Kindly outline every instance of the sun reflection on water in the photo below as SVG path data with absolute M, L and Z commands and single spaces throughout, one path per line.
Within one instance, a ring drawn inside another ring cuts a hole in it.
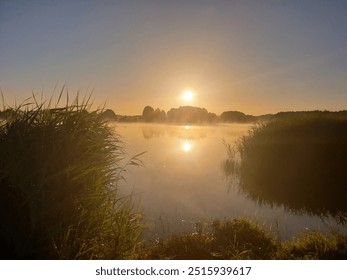
M 182 148 L 184 152 L 187 152 L 191 151 L 192 147 L 191 143 L 190 143 L 186 141 L 186 142 L 183 143 Z

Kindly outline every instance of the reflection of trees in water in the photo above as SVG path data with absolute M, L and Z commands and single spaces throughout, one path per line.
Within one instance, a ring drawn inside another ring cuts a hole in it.
M 233 148 L 227 145 L 228 158 L 224 161 L 222 166 L 225 174 L 233 183 L 238 182 L 239 190 L 260 204 L 265 203 L 271 205 L 282 205 L 294 212 L 302 212 L 322 216 L 332 216 L 342 223 L 347 223 L 347 121 L 325 118 L 313 118 L 307 118 L 275 121 L 265 125 L 254 127 L 247 136 L 242 137 Z M 240 157 L 239 162 L 236 156 Z
M 143 138 L 144 137 L 146 139 L 150 139 L 154 137 L 161 137 L 165 135 L 165 130 L 159 128 L 153 127 L 142 127 Z
M 143 126 L 142 129 L 143 136 L 146 140 L 147 139 L 163 137 L 166 135 L 173 138 L 185 139 L 190 140 L 206 138 L 207 137 L 207 133 L 198 129 L 191 128 L 189 129 L 185 128 L 184 126 L 180 127 L 158 126 Z

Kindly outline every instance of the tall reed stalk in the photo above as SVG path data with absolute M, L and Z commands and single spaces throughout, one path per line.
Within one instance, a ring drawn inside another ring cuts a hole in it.
M 0 123 L 0 219 L 1 223 L 0 236 L 0 254 L 3 259 L 99 259 L 126 258 L 131 254 L 139 240 L 141 232 L 141 216 L 135 207 L 132 197 L 119 197 L 117 183 L 121 179 L 123 170 L 122 161 L 126 155 L 122 140 L 100 115 L 100 110 L 92 110 L 88 99 L 81 102 L 77 98 L 71 102 L 67 101 L 64 106 L 40 103 L 34 98 L 16 107 L 5 107 L 5 120 Z M 135 156 L 129 163 L 139 164 Z M 61 98 L 60 94 L 57 105 Z

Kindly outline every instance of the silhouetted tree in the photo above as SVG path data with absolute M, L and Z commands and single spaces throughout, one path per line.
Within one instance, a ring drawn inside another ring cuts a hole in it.
M 165 112 L 164 110 L 160 110 L 158 107 L 154 112 L 154 120 L 158 122 L 165 122 L 167 117 Z
M 102 118 L 103 118 L 110 121 L 117 121 L 117 116 L 113 110 L 109 109 L 106 110 L 101 113 Z
M 217 122 L 218 120 L 218 118 L 216 114 L 214 113 L 209 112 L 208 115 L 208 122 Z
M 150 106 L 146 106 L 146 108 L 145 106 L 142 114 L 143 118 L 146 122 L 150 122 L 153 121 L 155 114 L 155 113 L 154 109 Z
M 245 115 L 244 113 L 237 111 L 227 111 L 222 113 L 220 119 L 224 122 L 230 122 L 243 123 L 252 122 L 256 120 L 256 117 L 251 115 Z
M 182 106 L 178 108 L 173 108 L 168 111 L 167 116 L 168 120 L 172 122 L 185 123 L 203 123 L 208 122 L 213 119 L 214 114 L 210 113 L 204 108 L 188 106 Z

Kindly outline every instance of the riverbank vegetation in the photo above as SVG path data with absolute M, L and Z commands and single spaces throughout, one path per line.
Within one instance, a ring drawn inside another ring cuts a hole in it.
M 118 182 L 123 179 L 124 167 L 122 161 L 127 155 L 120 137 L 116 135 L 113 128 L 109 127 L 100 111 L 91 111 L 87 100 L 81 102 L 77 98 L 72 102 L 67 101 L 64 106 L 52 106 L 52 102 L 39 104 L 34 97 L 16 108 L 5 107 L 6 116 L 0 124 L 0 218 L 1 222 L 0 237 L 0 255 L 2 259 L 119 259 L 126 258 L 133 253 L 139 241 L 142 230 L 141 221 L 141 213 L 132 197 L 121 197 L 118 193 Z M 135 157 L 130 160 L 129 164 L 139 164 Z
M 60 96 L 56 105 L 38 103 L 34 97 L 18 107 L 5 107 L 0 124 L 0 217 L 2 224 L 0 230 L 0 258 L 5 259 L 347 259 L 347 235 L 334 231 L 327 233 L 307 230 L 291 240 L 283 241 L 272 231 L 252 221 L 243 218 L 221 221 L 216 220 L 206 227 L 200 227 L 196 232 L 177 235 L 164 240 L 159 239 L 154 242 L 144 240 L 141 235 L 144 229 L 140 208 L 132 196 L 119 196 L 119 182 L 124 179 L 124 158 L 128 157 L 121 139 L 107 121 L 115 116 L 110 112 L 92 110 L 87 100 L 81 102 L 77 99 L 58 107 Z M 279 203 L 296 210 L 304 209 L 316 213 L 328 208 L 328 214 L 343 217 L 345 196 L 344 174 L 340 165 L 345 166 L 346 138 L 345 120 L 302 118 L 298 120 L 283 120 L 257 126 L 237 143 L 238 152 L 244 166 L 234 161 L 236 153 L 229 147 L 229 158 L 227 162 L 233 171 L 238 170 L 244 190 L 251 197 L 265 203 Z M 259 178 L 261 171 L 281 174 L 281 180 L 272 180 L 269 174 Z M 319 176 L 334 176 L 329 180 L 320 177 L 312 183 L 308 180 L 312 174 Z M 292 201 L 288 192 L 300 192 L 301 197 Z M 311 166 L 304 173 L 289 164 L 299 164 L 300 168 Z M 305 186 L 296 186 L 302 181 L 290 177 L 296 174 L 305 181 Z M 128 160 L 128 164 L 141 164 L 136 156 Z M 280 169 L 273 170 L 282 166 L 288 168 L 290 176 Z M 331 194 L 332 203 L 319 198 L 324 195 L 328 201 Z M 260 191 L 254 188 L 259 185 L 265 188 Z M 319 163 L 322 158 L 330 164 Z M 330 168 L 328 172 L 316 167 Z M 291 190 L 276 189 L 284 186 Z M 303 196 L 314 197 L 307 201 Z M 251 175 L 250 180 L 241 177 Z M 234 176 L 235 172 L 230 172 L 228 176 Z M 267 188 L 264 184 L 271 182 Z
M 240 138 L 233 147 L 227 144 L 228 158 L 224 163 L 223 169 L 226 175 L 233 180 L 238 182 L 239 190 L 255 201 L 272 205 L 283 205 L 289 210 L 295 212 L 303 212 L 323 216 L 332 216 L 339 222 L 344 224 L 347 220 L 347 136 L 347 118 L 342 115 L 324 114 L 317 112 L 315 113 L 283 116 L 272 121 L 260 124 L 253 127 L 248 134 Z
M 243 260 L 247 259 L 260 260 L 266 259 L 281 260 L 326 259 L 334 260 L 341 259 L 347 259 L 347 236 L 336 231 L 325 233 L 318 231 L 305 230 L 298 236 L 286 241 L 281 241 L 275 233 L 261 225 L 253 221 L 243 218 L 221 221 L 215 220 L 205 232 L 200 231 L 193 233 L 173 236 L 165 240 L 160 240 L 153 244 L 145 246 L 139 251 L 136 258 L 143 259 L 171 259 L 175 260 L 200 259 L 224 260 L 229 259 L 238 259 Z

